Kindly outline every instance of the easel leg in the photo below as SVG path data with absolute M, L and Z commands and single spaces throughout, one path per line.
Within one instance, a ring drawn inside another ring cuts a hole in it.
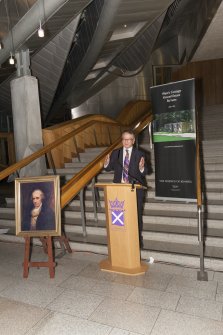
M 57 258 L 59 258 L 64 255 L 65 255 L 67 250 L 68 253 L 72 253 L 72 250 L 70 246 L 69 241 L 64 232 L 63 232 L 61 236 L 57 237 L 54 238 L 59 242 L 61 250 L 62 250 L 62 254 L 58 255 L 57 254 Z
M 28 278 L 29 268 L 30 251 L 30 237 L 25 237 L 25 251 L 24 255 L 23 272 L 23 278 Z
M 46 262 L 34 262 L 30 261 L 30 250 L 31 238 L 29 237 L 25 237 L 25 250 L 24 255 L 23 272 L 23 276 L 24 278 L 28 278 L 29 270 L 30 267 L 48 267 L 49 269 L 50 278 L 54 278 L 55 276 L 55 263 L 53 259 L 52 236 L 47 236 L 49 237 L 43 237 L 44 243 L 46 247 L 46 251 L 48 255 L 48 261 Z
M 47 242 L 45 237 L 40 237 L 40 240 L 42 244 L 44 252 L 47 254 L 48 251 L 47 246 Z
M 47 241 L 48 255 L 48 262 L 50 278 L 54 278 L 55 274 L 55 263 L 53 261 L 53 256 L 52 241 L 52 237 L 48 236 L 50 237 L 47 237 Z
M 65 235 L 64 232 L 61 237 L 62 240 L 66 248 L 69 253 L 72 253 L 72 250 L 69 243 L 68 239 Z

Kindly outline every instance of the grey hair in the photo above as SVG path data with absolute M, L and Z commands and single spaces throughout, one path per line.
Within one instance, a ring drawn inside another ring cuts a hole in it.
M 42 190 L 38 189 L 34 189 L 36 190 L 33 190 L 31 198 L 33 197 L 33 193 L 35 192 L 39 192 L 41 196 L 41 199 L 44 199 L 45 197 L 45 196 Z

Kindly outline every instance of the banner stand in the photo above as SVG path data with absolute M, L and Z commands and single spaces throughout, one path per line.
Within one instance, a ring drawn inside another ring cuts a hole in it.
M 200 264 L 200 269 L 197 273 L 197 280 L 202 281 L 208 281 L 208 274 L 204 269 L 204 229 L 203 231 L 204 224 L 202 212 L 202 207 L 203 209 L 202 202 L 202 190 L 201 183 L 200 154 L 200 144 L 199 140 L 198 140 L 196 144 L 196 164 L 197 184 L 197 207 L 198 227 L 198 240 L 199 244 Z M 197 127 L 197 131 L 198 139 L 199 139 L 199 133 L 198 122 L 196 126 Z M 198 109 L 196 109 L 196 117 L 198 121 Z
M 198 118 L 198 112 L 195 101 L 195 78 L 188 79 L 150 87 L 151 94 L 152 106 L 154 116 L 153 127 L 153 136 L 155 163 L 155 198 L 158 199 L 190 202 L 197 202 L 198 234 L 198 245 L 200 260 L 200 269 L 197 274 L 197 280 L 208 281 L 208 276 L 204 269 L 204 238 L 202 208 L 202 200 L 200 162 L 199 137 Z
M 204 271 L 204 247 L 203 230 L 203 226 L 202 211 L 202 207 L 200 206 L 197 207 L 198 211 L 198 239 L 199 243 L 200 259 L 200 271 L 197 272 L 197 280 L 202 281 L 208 281 L 208 276 L 207 272 Z

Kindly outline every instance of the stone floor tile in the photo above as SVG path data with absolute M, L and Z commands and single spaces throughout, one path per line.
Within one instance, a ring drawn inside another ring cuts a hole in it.
M 62 271 L 56 267 L 55 270 L 55 276 L 54 278 L 50 278 L 48 268 L 40 267 L 42 268 L 38 268 L 34 267 L 36 268 L 31 268 L 29 269 L 29 273 L 28 280 L 38 282 L 45 285 L 45 284 L 50 285 L 55 285 L 55 286 L 59 285 L 66 280 L 71 276 L 69 273 Z
M 139 335 L 139 333 L 135 333 L 120 329 L 116 328 L 113 328 L 113 329 L 109 335 Z
M 70 254 L 66 254 L 64 258 L 70 260 L 79 260 L 87 262 L 94 263 L 92 262 L 98 263 L 102 260 L 106 258 L 106 256 L 105 255 L 97 254 L 90 252 L 78 252 L 74 251 L 74 252 Z
M 117 283 L 106 281 L 97 281 L 96 285 L 92 288 L 91 293 L 99 295 L 106 296 L 111 298 L 124 300 L 128 298 L 131 293 L 133 292 L 134 288 L 134 286 L 130 285 L 119 284 Z
M 23 274 L 23 266 L 22 262 L 15 263 L 2 260 L 4 261 L 0 261 L 1 267 L 1 273 L 3 273 L 19 278 L 17 277 L 21 278 Z
M 205 289 L 210 290 L 208 289 L 215 290 L 217 286 L 217 282 L 215 281 L 199 281 L 195 279 L 182 276 L 173 276 L 173 277 L 171 280 L 170 285 L 172 284 L 181 285 L 183 286 L 195 288 L 200 287 L 201 289 Z
M 104 299 L 102 296 L 99 296 L 91 294 L 87 294 L 84 292 L 80 292 L 76 291 L 66 290 L 60 296 L 47 306 L 48 309 L 59 312 L 79 317 L 84 318 L 88 318 L 94 311 Z
M 199 281 L 181 276 L 174 276 L 171 280 L 166 290 L 168 292 L 174 292 L 182 295 L 186 295 L 196 297 L 202 299 L 211 299 L 215 300 L 215 298 L 217 287 L 217 282 L 213 281 L 205 282 Z
M 81 276 L 71 275 L 69 278 L 59 285 L 62 287 L 71 290 L 81 291 L 90 292 L 94 286 L 95 286 L 98 281 L 97 279 L 94 279 Z
M 149 288 L 157 290 L 166 290 L 166 289 L 170 282 L 173 276 L 172 274 L 161 272 L 150 272 L 148 271 L 145 276 L 144 284 L 143 287 L 145 288 Z
M 178 275 L 179 275 L 183 272 L 184 268 L 183 267 L 171 264 L 155 263 L 151 264 L 149 264 L 149 270 L 148 268 L 147 274 L 149 274 L 151 272 L 156 272 L 167 273 L 173 275 L 173 274 Z
M 182 276 L 194 279 L 195 280 L 197 280 L 197 274 L 199 270 L 198 269 L 188 268 L 184 268 L 181 274 Z M 214 271 L 207 271 L 208 279 L 208 281 L 213 280 L 214 276 Z
M 120 274 L 116 274 L 116 275 L 113 279 L 114 282 L 116 283 L 128 285 L 143 287 L 145 282 L 146 280 L 147 282 L 147 276 L 146 278 L 145 274 L 137 276 L 129 276 Z
M 133 285 L 137 287 L 141 287 L 165 291 L 171 280 L 172 276 L 171 274 L 158 272 L 159 271 L 153 271 L 149 273 L 146 273 L 146 275 L 135 276 L 130 277 L 122 275 L 118 275 L 114 278 L 114 282 L 125 284 Z
M 24 253 L 24 244 L 16 243 L 7 243 L 1 242 L 0 245 L 0 260 L 13 262 L 17 262 L 18 260 L 23 259 Z
M 25 335 L 106 335 L 110 334 L 112 328 L 108 326 L 94 322 L 86 320 L 72 316 L 59 313 L 53 313 L 45 318 L 40 322 L 30 331 Z
M 221 293 L 217 293 L 216 296 L 216 301 L 221 302 L 223 303 L 223 292 Z
M 149 269 L 144 275 L 136 276 L 129 276 L 101 271 L 98 264 L 105 256 L 91 253 L 79 252 L 67 253 L 62 258 L 58 257 L 55 278 L 50 280 L 48 269 L 40 268 L 31 268 L 28 279 L 22 279 L 23 269 L 24 244 L 5 243 L 0 242 L 0 334 L 5 335 L 65 335 L 87 335 L 162 335 L 223 335 L 223 320 L 222 316 L 223 294 L 223 273 L 208 271 L 209 281 L 205 282 L 197 281 L 197 269 L 182 267 L 171 264 L 154 263 L 149 265 Z M 42 247 L 33 247 L 32 260 L 42 260 L 45 256 Z M 176 307 L 178 311 L 171 311 Z M 1 307 L 2 301 L 4 308 Z
M 98 263 L 91 263 L 84 269 L 79 273 L 80 276 L 84 276 L 85 277 L 97 279 L 101 280 L 114 281 L 116 274 L 114 273 L 103 271 L 100 270 L 99 265 Z
M 223 285 L 223 272 L 215 272 L 214 275 L 214 280 L 222 283 Z
M 102 302 L 92 315 L 91 314 L 90 320 L 109 325 L 113 327 L 117 327 L 124 330 L 129 330 L 127 331 L 143 334 L 149 334 L 155 322 L 160 311 L 160 308 L 151 307 L 146 305 L 138 304 L 126 301 L 116 300 L 111 299 L 107 299 L 103 302 Z
M 156 290 L 147 289 L 141 288 L 135 288 L 133 292 L 129 297 L 127 300 L 130 301 L 138 303 L 145 304 L 151 306 L 158 307 L 166 309 L 175 310 L 178 302 L 180 298 L 179 294 L 164 292 Z
M 194 297 L 182 296 L 179 301 L 176 312 L 177 311 L 183 313 L 201 317 L 204 318 L 216 320 L 221 321 L 222 317 L 222 312 L 223 304 L 212 300 L 196 299 Z
M 223 335 L 223 323 L 218 321 L 210 320 L 192 316 L 181 313 L 174 312 L 170 311 L 162 310 L 150 335 Z
M 0 275 L 0 292 L 1 292 L 14 283 L 15 281 L 14 277 L 13 277 L 9 274 L 5 274 L 3 270 L 3 273 L 1 270 Z
M 5 335 L 20 335 L 24 334 L 32 327 L 42 318 L 50 312 L 44 309 L 17 302 L 8 300 L 4 298 L 0 298 L 0 334 Z
M 65 258 L 67 259 L 60 259 L 56 260 L 57 264 L 57 269 L 62 272 L 74 275 L 76 275 L 78 274 L 89 265 L 89 262 L 76 259 L 69 259 Z
M 223 293 L 223 283 L 219 282 L 218 281 L 217 289 L 217 293 Z
M 1 292 L 0 291 L 0 296 L 17 301 L 41 307 L 45 307 L 52 301 L 60 294 L 62 293 L 64 289 L 55 286 L 39 283 L 34 282 L 28 279 L 18 280 L 15 285 L 11 285 Z

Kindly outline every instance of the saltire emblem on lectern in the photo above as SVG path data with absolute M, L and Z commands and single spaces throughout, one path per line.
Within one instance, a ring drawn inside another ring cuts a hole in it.
M 112 225 L 121 226 L 123 227 L 124 225 L 124 201 L 119 201 L 117 198 L 113 201 L 109 200 L 111 215 L 111 219 Z

